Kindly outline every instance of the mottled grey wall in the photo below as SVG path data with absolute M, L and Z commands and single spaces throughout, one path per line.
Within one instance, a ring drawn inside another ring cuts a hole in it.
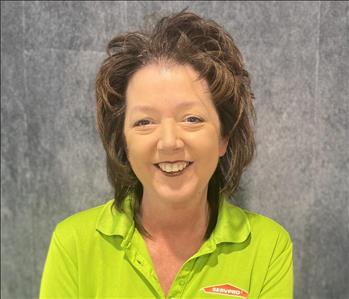
M 348 49 L 348 2 L 222 2 L 218 1 L 136 2 L 5 2 L 1 1 L 1 177 L 2 183 L 1 222 L 1 294 L 4 299 L 37 298 L 42 270 L 52 230 L 57 222 L 75 212 L 103 203 L 113 196 L 104 171 L 104 153 L 95 129 L 94 78 L 103 57 L 106 44 L 111 37 L 123 31 L 136 29 L 155 14 L 162 15 L 178 11 L 187 6 L 193 11 L 220 23 L 231 33 L 242 52 L 252 76 L 258 120 L 257 125 L 257 158 L 243 177 L 244 190 L 239 193 L 236 200 L 246 207 L 275 219 L 290 232 L 294 242 L 295 298 L 349 298 L 348 247 L 348 147 L 348 77 L 349 62 Z

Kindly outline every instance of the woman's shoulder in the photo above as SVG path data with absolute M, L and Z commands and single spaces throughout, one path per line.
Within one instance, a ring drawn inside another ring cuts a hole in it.
M 289 234 L 285 227 L 280 223 L 274 219 L 268 216 L 252 211 L 246 209 L 242 209 L 246 215 L 250 223 L 251 227 L 253 231 L 267 232 L 271 234 L 280 234 L 286 236 L 290 235 Z
M 78 232 L 85 232 L 95 230 L 96 224 L 101 214 L 104 210 L 112 207 L 113 199 L 106 202 L 97 206 L 92 207 L 75 213 L 65 218 L 57 223 L 55 229 L 55 233 L 58 234 L 69 235 Z
M 265 252 L 273 252 L 273 255 L 276 257 L 285 252 L 289 252 L 292 248 L 292 240 L 290 234 L 286 228 L 280 223 L 274 219 L 265 215 L 251 211 L 246 209 L 242 209 L 248 219 L 250 226 L 252 242 L 260 251 Z
M 276 220 L 270 217 L 245 208 L 240 207 L 230 202 L 230 208 L 240 214 L 244 216 L 246 222 L 249 227 L 250 232 L 253 237 L 255 241 L 260 241 L 267 242 L 272 241 L 287 244 L 292 242 L 291 237 L 287 229 L 280 223 Z

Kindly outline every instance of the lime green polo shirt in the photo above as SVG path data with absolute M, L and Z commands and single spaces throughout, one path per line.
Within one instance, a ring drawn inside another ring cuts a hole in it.
M 111 209 L 112 200 L 100 206 L 77 213 L 58 223 L 53 233 L 41 279 L 40 298 L 213 298 L 293 298 L 293 276 L 292 243 L 288 232 L 280 225 L 269 218 L 240 208 L 230 203 L 224 198 L 220 207 L 216 226 L 210 237 L 204 242 L 199 250 L 183 264 L 166 297 L 163 293 L 142 236 L 135 227 L 130 203 L 131 199 L 127 197 L 124 203 L 124 213 Z

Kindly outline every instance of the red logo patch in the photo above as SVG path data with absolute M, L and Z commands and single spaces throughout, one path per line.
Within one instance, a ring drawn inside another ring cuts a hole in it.
M 222 295 L 229 296 L 244 298 L 248 298 L 248 292 L 242 289 L 237 287 L 230 284 L 224 284 L 220 285 L 217 285 L 206 287 L 205 286 L 202 290 L 206 293 Z

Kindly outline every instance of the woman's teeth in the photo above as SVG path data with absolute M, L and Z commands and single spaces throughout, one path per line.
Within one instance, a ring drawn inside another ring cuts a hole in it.
M 187 167 L 190 163 L 188 162 L 180 162 L 176 163 L 159 163 L 158 165 L 161 170 L 165 172 L 175 172 L 180 171 Z

